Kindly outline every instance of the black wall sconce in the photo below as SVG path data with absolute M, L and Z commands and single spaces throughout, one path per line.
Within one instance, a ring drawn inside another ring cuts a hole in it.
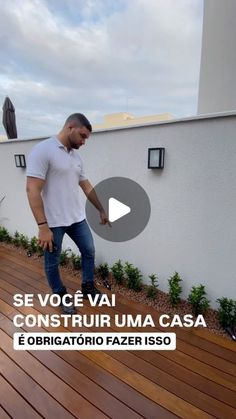
M 151 169 L 163 169 L 164 167 L 165 148 L 149 148 L 148 151 L 148 168 Z
M 25 155 L 21 154 L 16 154 L 14 155 L 15 159 L 15 164 L 17 168 L 25 168 L 26 166 L 26 164 Z

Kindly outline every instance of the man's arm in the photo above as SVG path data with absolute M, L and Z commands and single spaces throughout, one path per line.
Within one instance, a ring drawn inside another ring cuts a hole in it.
M 107 222 L 110 227 L 111 225 L 107 215 L 95 191 L 95 190 L 89 181 L 89 180 L 86 179 L 79 182 L 79 184 L 85 194 L 89 200 L 95 207 L 98 211 L 99 211 L 101 220 L 101 224 L 106 224 Z
M 46 223 L 39 226 L 38 241 L 40 246 L 42 246 L 44 250 L 49 249 L 50 252 L 53 251 L 53 234 L 49 228 L 47 222 L 46 218 L 42 199 L 41 194 L 45 181 L 41 179 L 32 177 L 27 177 L 26 190 L 30 207 L 32 211 L 37 224 L 42 223 Z

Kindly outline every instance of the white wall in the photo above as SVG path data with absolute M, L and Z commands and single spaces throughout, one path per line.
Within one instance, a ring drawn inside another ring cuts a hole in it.
M 8 140 L 5 142 L 0 142 L 0 201 L 3 196 L 5 196 L 4 200 L 0 205 L 0 224 L 3 225 L 12 233 L 16 230 L 30 236 L 37 234 L 37 226 L 32 216 L 32 214 L 28 204 L 25 188 L 26 179 L 25 174 L 25 169 L 20 168 L 16 168 L 15 163 L 14 154 L 23 154 L 28 155 L 29 151 L 39 140 Z
M 198 114 L 213 113 L 217 112 L 235 110 L 236 108 L 236 85 L 235 81 L 236 67 L 236 50 L 235 46 L 236 34 L 236 0 L 204 0 L 204 13 L 203 26 L 202 49 L 200 77 L 198 108 Z
M 152 208 L 151 218 L 145 230 L 133 240 L 123 243 L 111 243 L 100 238 L 94 233 L 97 263 L 106 262 L 111 264 L 118 259 L 127 260 L 140 268 L 146 282 L 150 273 L 158 274 L 161 289 L 167 290 L 167 279 L 176 269 L 183 279 L 184 293 L 185 297 L 193 284 L 206 283 L 208 293 L 213 303 L 215 299 L 224 296 L 236 298 L 235 278 L 236 266 L 236 224 L 235 220 L 236 206 L 236 143 L 235 139 L 236 123 L 236 114 L 206 118 L 195 118 L 139 127 L 111 130 L 94 133 L 81 151 L 89 179 L 95 184 L 110 176 L 125 176 L 137 181 L 148 193 Z M 0 193 L 7 195 L 0 208 L 0 218 L 12 234 L 15 229 L 32 236 L 37 230 L 27 203 L 25 191 L 25 171 L 15 168 L 13 153 L 27 153 L 37 141 L 17 141 L 0 144 L 0 162 L 1 168 Z M 166 150 L 165 166 L 163 171 L 147 169 L 147 148 L 164 146 Z M 66 240 L 65 246 L 71 245 L 70 241 Z

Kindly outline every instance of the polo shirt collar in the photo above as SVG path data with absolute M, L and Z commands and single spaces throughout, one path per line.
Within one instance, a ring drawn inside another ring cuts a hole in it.
M 66 152 L 68 152 L 67 148 L 61 143 L 59 139 L 55 136 L 54 139 L 57 144 L 59 148 L 63 148 Z M 72 149 L 71 149 L 70 152 L 74 150 Z

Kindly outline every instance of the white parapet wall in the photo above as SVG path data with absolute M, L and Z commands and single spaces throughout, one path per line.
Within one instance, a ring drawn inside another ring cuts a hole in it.
M 104 179 L 114 176 L 123 176 L 135 180 L 146 190 L 151 202 L 151 218 L 145 230 L 135 239 L 122 243 L 113 243 L 103 240 L 94 233 L 96 249 L 96 263 L 106 262 L 110 265 L 119 259 L 132 263 L 142 271 L 145 283 L 149 282 L 148 275 L 157 273 L 161 290 L 167 291 L 168 287 L 167 279 L 177 270 L 183 280 L 183 289 L 185 298 L 192 285 L 205 284 L 212 306 L 216 306 L 215 300 L 223 296 L 236 298 L 235 276 L 236 270 L 236 224 L 235 220 L 236 208 L 236 143 L 235 139 L 236 125 L 236 113 L 230 113 L 184 119 L 127 128 L 112 129 L 94 132 L 81 151 L 88 177 L 94 185 Z M 14 154 L 25 154 L 26 158 L 31 148 L 41 139 L 8 141 L 0 144 L 0 198 L 6 196 L 0 207 L 0 223 L 12 233 L 17 230 L 30 236 L 37 234 L 37 228 L 28 205 L 25 189 L 25 170 L 15 167 Z M 147 169 L 147 156 L 149 147 L 165 147 L 166 152 L 164 169 L 160 171 Z M 64 239 L 64 247 L 72 246 L 70 239 Z

